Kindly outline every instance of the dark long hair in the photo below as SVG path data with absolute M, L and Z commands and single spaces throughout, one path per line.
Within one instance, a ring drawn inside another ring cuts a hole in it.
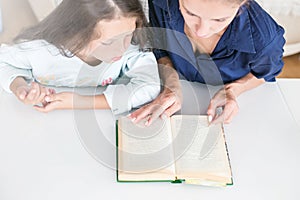
M 119 16 L 126 17 L 137 17 L 136 26 L 137 28 L 141 28 L 147 25 L 147 21 L 141 4 L 138 0 L 63 0 L 61 4 L 48 16 L 38 24 L 21 32 L 14 40 L 17 43 L 26 41 L 37 40 L 45 40 L 60 49 L 63 54 L 67 56 L 71 56 L 81 51 L 91 40 L 96 39 L 95 28 L 96 24 L 101 20 L 111 20 Z M 132 43 L 144 46 L 146 42 L 146 38 L 143 32 L 137 29 L 133 38 Z

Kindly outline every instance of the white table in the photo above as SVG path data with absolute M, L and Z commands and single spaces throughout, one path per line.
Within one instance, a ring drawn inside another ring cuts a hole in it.
M 298 186 L 300 178 L 300 107 L 298 103 L 300 99 L 300 79 L 292 80 L 278 80 L 278 83 L 269 83 L 244 94 L 239 98 L 240 111 L 231 124 L 225 126 L 226 137 L 233 171 L 234 185 L 226 188 L 213 188 L 181 184 L 177 185 L 166 183 L 151 183 L 125 184 L 116 182 L 116 173 L 114 169 L 115 153 L 114 144 L 115 140 L 114 123 L 114 118 L 109 111 L 57 111 L 46 114 L 39 113 L 31 108 L 18 102 L 14 96 L 0 91 L 0 200 L 7 200 L 63 200 L 70 199 L 75 200 L 122 199 L 208 199 L 279 200 L 286 199 L 290 200 L 299 199 L 300 193 Z M 185 100 L 182 112 L 191 114 L 205 112 L 209 96 L 204 86 L 196 83 L 190 84 L 183 82 L 185 90 L 185 96 L 190 95 Z M 194 92 L 189 87 L 195 88 L 197 93 L 193 99 Z

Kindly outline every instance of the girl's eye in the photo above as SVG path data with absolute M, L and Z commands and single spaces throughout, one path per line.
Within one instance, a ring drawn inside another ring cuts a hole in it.
M 112 44 L 114 42 L 110 41 L 105 41 L 107 42 L 101 42 L 102 45 L 107 46 Z

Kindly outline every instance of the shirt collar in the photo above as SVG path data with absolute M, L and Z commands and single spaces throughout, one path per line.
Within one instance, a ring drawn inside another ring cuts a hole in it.
M 251 24 L 249 16 L 246 5 L 243 5 L 240 9 L 238 14 L 232 22 L 225 33 L 225 41 L 227 44 L 227 48 L 243 52 L 250 53 L 256 53 L 251 28 Z M 181 23 L 178 23 L 183 19 L 181 14 L 179 10 L 179 4 L 178 0 L 152 0 L 154 4 L 169 13 L 169 19 L 173 28 L 177 31 L 183 32 Z
M 153 4 L 155 4 L 155 5 L 160 7 L 161 8 L 166 11 L 168 11 L 170 6 L 173 4 L 168 1 L 170 0 L 152 0 Z
M 229 28 L 229 34 L 227 34 L 228 47 L 235 50 L 248 53 L 256 53 L 251 26 L 249 15 L 245 6 L 242 6 L 238 14 L 231 24 L 231 27 L 227 27 Z

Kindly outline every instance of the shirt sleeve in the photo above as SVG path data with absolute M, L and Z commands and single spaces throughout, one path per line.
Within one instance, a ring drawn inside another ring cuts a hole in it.
M 15 46 L 9 46 L 1 47 L 0 52 L 0 84 L 3 89 L 7 92 L 11 93 L 10 86 L 13 81 L 16 77 L 20 76 L 25 78 L 25 80 L 32 80 L 33 78 L 31 70 L 32 70 L 29 60 L 28 60 L 26 55 L 26 51 L 18 48 L 17 45 L 13 45 Z
M 139 54 L 128 59 L 125 67 L 123 67 L 121 75 L 117 82 L 113 85 L 109 85 L 104 92 L 105 97 L 112 111 L 115 115 L 129 111 L 133 108 L 140 106 L 152 100 L 159 94 L 160 90 L 160 83 L 156 60 L 153 54 L 149 52 L 145 53 L 141 52 Z
M 152 1 L 153 0 L 149 0 L 149 19 L 151 27 L 153 27 L 153 31 L 152 32 L 153 34 L 152 39 L 154 50 L 153 52 L 157 60 L 161 59 L 160 58 L 168 56 L 168 55 L 167 51 L 161 49 L 167 49 L 163 47 L 166 45 L 166 30 L 165 32 L 166 27 L 164 26 L 162 22 L 166 20 L 162 19 L 164 18 L 163 13 L 164 11 L 160 8 L 154 5 Z
M 276 80 L 275 77 L 280 73 L 282 69 L 284 64 L 282 59 L 283 55 L 283 47 L 285 43 L 285 40 L 283 36 L 284 32 L 285 31 L 281 28 L 280 28 L 277 35 L 268 45 L 258 52 L 256 53 L 256 57 L 252 63 L 250 63 L 251 73 L 258 78 L 264 78 L 265 80 L 266 81 L 271 82 Z

